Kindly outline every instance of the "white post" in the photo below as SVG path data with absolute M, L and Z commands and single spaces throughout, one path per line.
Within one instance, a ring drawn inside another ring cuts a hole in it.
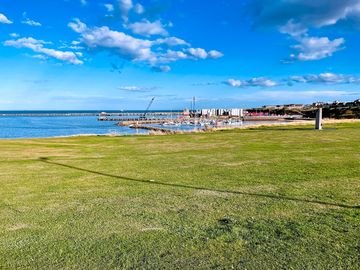
M 316 122 L 315 129 L 318 130 L 322 130 L 322 108 L 319 108 L 319 109 L 316 114 Z

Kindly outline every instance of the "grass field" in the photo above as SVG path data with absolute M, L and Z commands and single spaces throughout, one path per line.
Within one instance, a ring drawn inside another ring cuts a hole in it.
M 230 130 L 221 132 L 163 136 L 89 137 L 19 140 L 0 140 L 0 269 L 300 269 L 360 269 L 360 123 L 328 125 L 324 131 L 316 131 L 308 127 L 275 127 L 250 130 Z

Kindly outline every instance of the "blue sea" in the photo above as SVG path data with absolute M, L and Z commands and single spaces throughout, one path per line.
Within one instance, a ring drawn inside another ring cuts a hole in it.
M 44 138 L 70 136 L 85 135 L 121 135 L 144 134 L 148 134 L 150 131 L 138 129 L 133 129 L 126 127 L 117 126 L 116 122 L 108 121 L 98 121 L 98 114 L 102 111 L 0 111 L 0 139 L 29 138 Z M 187 126 L 168 126 L 165 128 L 169 129 L 189 131 L 201 127 Z M 58 114 L 91 114 L 91 116 L 55 116 Z M 261 122 L 245 122 L 241 125 L 261 124 Z M 109 113 L 120 113 L 120 111 L 106 111 Z M 19 114 L 23 115 L 25 114 L 28 116 L 14 116 Z M 137 112 L 141 113 L 141 111 L 126 111 L 129 112 Z
M 117 135 L 140 134 L 146 134 L 148 131 L 132 129 L 128 127 L 121 127 L 116 125 L 117 122 L 97 121 L 98 117 L 96 116 L 35 116 L 37 115 L 65 113 L 88 113 L 95 114 L 100 112 L 94 111 L 14 111 L 0 111 L 0 134 L 0 138 L 42 138 L 68 136 L 83 135 L 99 135 L 112 134 Z M 13 114 L 28 114 L 32 116 L 1 116 L 4 114 Z M 111 113 L 116 111 L 107 111 Z

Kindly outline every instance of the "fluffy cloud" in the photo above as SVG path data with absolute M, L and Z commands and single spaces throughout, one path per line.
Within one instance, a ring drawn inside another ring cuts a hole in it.
M 128 28 L 135 34 L 146 36 L 148 37 L 154 35 L 166 36 L 169 34 L 166 30 L 164 25 L 159 20 L 152 22 L 149 21 L 145 19 L 144 20 L 130 24 L 127 25 L 127 29 Z
M 317 60 L 332 56 L 336 52 L 343 49 L 344 42 L 346 41 L 342 38 L 331 40 L 326 37 L 303 37 L 299 39 L 299 44 L 293 46 L 294 49 L 298 51 L 298 55 L 291 55 L 291 58 L 303 61 Z
M 262 77 L 259 78 L 254 78 L 247 80 L 243 80 L 229 79 L 224 82 L 224 84 L 234 87 L 239 87 L 237 88 L 244 87 L 267 87 L 265 88 L 277 86 L 280 84 L 272 80 Z
M 253 0 L 250 5 L 255 16 L 255 26 L 260 27 L 266 27 L 268 26 L 281 28 L 290 23 L 296 27 L 292 29 L 298 32 L 305 31 L 311 28 L 320 28 L 326 26 L 330 26 L 339 25 L 343 23 L 354 26 L 358 28 L 360 25 L 360 1 L 356 0 L 303 0 L 296 0 L 276 1 L 276 3 L 272 0 Z
M 134 7 L 134 9 L 135 13 L 139 14 L 143 14 L 145 11 L 145 9 L 141 4 L 137 3 Z
M 27 17 L 27 13 L 25 12 L 23 12 L 23 15 L 22 13 L 24 20 L 20 23 L 25 24 L 26 24 L 30 26 L 38 26 L 36 27 L 42 26 L 41 23 L 38 22 L 30 19 Z
M 299 43 L 293 47 L 300 52 L 296 55 L 292 55 L 293 59 L 304 61 L 317 60 L 332 56 L 336 52 L 342 49 L 345 41 L 343 38 L 331 40 L 327 37 L 311 37 L 307 35 L 310 29 L 319 29 L 323 27 L 331 27 L 360 29 L 360 1 L 358 0 L 298 0 L 275 1 L 269 0 L 255 0 L 251 2 L 250 6 L 254 16 L 254 26 L 257 28 L 273 28 L 277 29 L 281 32 L 289 35 L 296 39 Z
M 105 26 L 101 27 L 89 28 L 83 23 L 78 20 L 68 25 L 75 31 L 81 34 L 81 41 L 85 44 L 91 49 L 100 50 L 109 50 L 118 55 L 122 58 L 129 60 L 140 61 L 150 61 L 154 56 L 151 50 L 152 42 L 148 40 L 138 39 L 126 34 L 122 32 L 114 31 Z
M 74 22 L 70 22 L 68 25 L 72 30 L 78 33 L 82 33 L 86 31 L 87 29 L 87 28 L 86 24 L 82 23 L 79 19 L 75 18 L 77 19 L 74 19 Z
M 49 44 L 49 43 L 44 41 L 35 39 L 31 37 L 27 37 L 29 38 L 22 38 L 15 40 L 9 40 L 4 42 L 4 46 L 9 46 L 17 48 L 27 48 L 37 53 L 40 53 L 46 56 L 54 58 L 58 60 L 77 65 L 83 64 L 83 61 L 82 61 L 78 59 L 76 54 L 72 52 L 68 51 L 61 51 L 44 47 L 44 45 Z
M 4 14 L 0 13 L 0 23 L 3 24 L 12 24 L 13 22 L 8 19 Z
M 359 77 L 352 75 L 337 74 L 331 73 L 322 73 L 318 75 L 311 74 L 302 76 L 293 76 L 289 78 L 289 82 L 300 83 L 314 83 L 333 84 L 353 84 L 351 83 L 359 84 L 360 82 L 360 77 Z
M 194 57 L 194 58 L 205 59 L 208 57 L 208 54 L 204 49 L 200 48 L 189 48 L 187 51 L 190 55 Z
M 118 3 L 122 18 L 126 23 L 128 20 L 128 16 L 131 9 L 133 9 L 134 6 L 132 0 L 118 0 Z
M 152 40 L 136 38 L 123 32 L 116 31 L 112 30 L 105 26 L 89 28 L 83 23 L 77 19 L 72 22 L 68 26 L 81 35 L 80 39 L 90 50 L 108 51 L 124 59 L 136 62 L 144 63 L 159 71 L 170 72 L 170 67 L 161 64 L 173 62 L 180 60 L 189 59 L 194 60 L 211 58 L 213 59 L 218 58 L 223 56 L 223 54 L 214 50 L 208 52 L 201 48 L 185 48 L 177 50 L 168 50 L 164 51 L 164 46 L 189 46 L 189 44 L 183 40 L 173 37 Z
M 229 79 L 224 82 L 224 83 L 230 86 L 235 87 L 241 87 L 242 85 L 242 81 L 234 79 Z
M 200 48 L 189 48 L 187 51 L 188 54 L 196 59 L 206 59 L 208 58 L 215 59 L 223 57 L 223 55 L 221 52 L 214 50 L 207 52 L 204 49 Z
M 168 50 L 164 53 L 159 54 L 158 61 L 158 62 L 163 63 L 167 63 L 174 62 L 180 60 L 188 59 L 189 57 L 189 55 L 181 51 L 178 51 Z
M 225 84 L 234 87 L 242 88 L 249 87 L 265 87 L 265 88 L 278 86 L 285 85 L 286 82 L 289 87 L 297 83 L 320 84 L 360 84 L 360 77 L 354 75 L 334 74 L 336 73 L 325 72 L 327 73 L 315 74 L 311 74 L 299 76 L 293 76 L 276 81 L 263 77 L 246 80 L 229 79 L 223 82 Z
M 208 57 L 212 59 L 215 59 L 220 58 L 224 56 L 224 54 L 220 52 L 215 50 L 212 50 L 208 52 Z
M 166 38 L 161 38 L 154 41 L 154 44 L 163 45 L 165 44 L 166 45 L 170 47 L 181 46 L 190 46 L 190 44 L 183 40 L 175 37 L 168 37 Z
M 104 6 L 107 10 L 109 12 L 113 12 L 114 11 L 114 7 L 113 4 L 104 4 Z
M 41 23 L 35 21 L 28 18 L 27 18 L 23 21 L 21 22 L 24 24 L 26 24 L 30 26 L 42 26 Z

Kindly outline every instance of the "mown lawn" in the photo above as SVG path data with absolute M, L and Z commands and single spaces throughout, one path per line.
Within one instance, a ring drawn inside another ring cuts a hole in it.
M 286 127 L 163 136 L 91 137 L 20 140 L 0 140 L 0 269 L 270 269 L 360 269 L 360 124 L 327 125 L 325 131 L 316 131 L 308 127 Z

